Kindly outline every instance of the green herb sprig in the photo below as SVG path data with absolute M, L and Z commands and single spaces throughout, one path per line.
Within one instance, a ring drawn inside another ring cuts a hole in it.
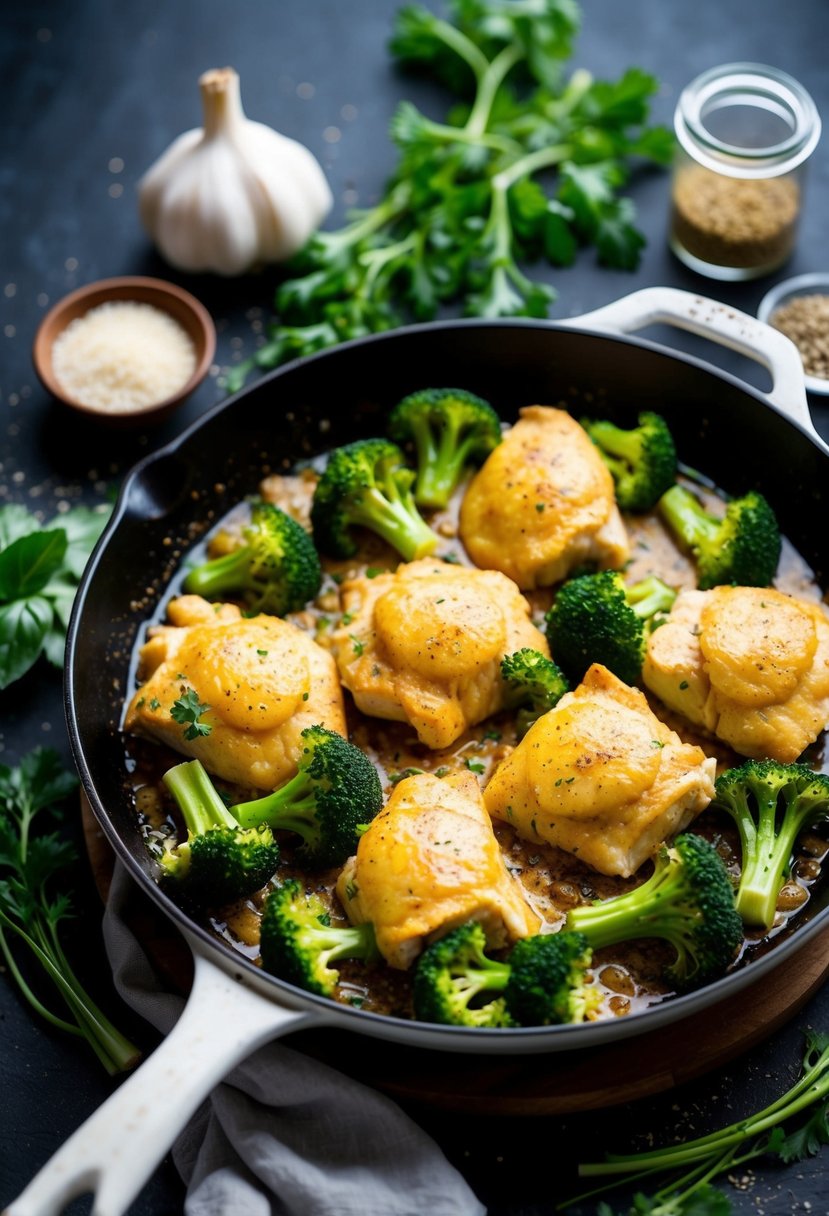
M 39 748 L 24 756 L 17 767 L 0 766 L 0 950 L 9 974 L 30 1006 L 56 1028 L 86 1039 L 111 1075 L 137 1064 L 139 1050 L 117 1030 L 87 994 L 67 960 L 59 936 L 59 926 L 72 915 L 70 896 L 58 887 L 59 877 L 76 859 L 75 849 L 55 831 L 36 831 L 36 819 L 42 814 L 57 823 L 59 805 L 76 789 L 77 779 L 63 768 L 58 754 L 50 749 Z M 28 980 L 13 945 L 23 945 L 56 988 L 66 1008 L 58 1014 L 43 1001 Z
M 185 727 L 184 736 L 186 740 L 191 741 L 203 736 L 208 736 L 212 730 L 212 724 L 200 720 L 204 714 L 210 710 L 210 705 L 200 701 L 199 696 L 193 688 L 183 686 L 181 694 L 173 703 L 170 710 L 170 714 L 173 720 Z
M 43 525 L 21 504 L 8 504 L 0 509 L 0 689 L 4 689 L 23 676 L 42 654 L 55 666 L 62 666 L 67 626 L 78 583 L 92 549 L 108 519 L 109 512 L 77 507 Z
M 663 1184 L 653 1194 L 637 1193 L 628 1216 L 727 1216 L 732 1207 L 726 1195 L 711 1184 L 715 1178 L 765 1156 L 789 1164 L 807 1159 L 829 1143 L 829 1035 L 812 1032 L 807 1034 L 800 1076 L 795 1084 L 778 1099 L 761 1110 L 712 1134 L 662 1148 L 628 1155 L 609 1155 L 604 1162 L 584 1164 L 579 1167 L 580 1177 L 627 1176 L 638 1183 L 646 1180 Z M 614 1182 L 559 1205 L 566 1209 L 606 1191 Z M 600 1203 L 597 1216 L 617 1216 L 607 1203 Z M 789 1124 L 796 1116 L 805 1116 L 795 1127 Z
M 546 316 L 555 291 L 527 275 L 521 266 L 541 258 L 558 267 L 572 264 L 581 246 L 593 245 L 602 265 L 627 270 L 636 267 L 645 240 L 635 226 L 633 202 L 621 194 L 633 157 L 665 165 L 672 156 L 674 138 L 666 128 L 648 124 L 650 100 L 660 86 L 652 75 L 632 67 L 615 82 L 596 81 L 585 70 L 565 71 L 581 19 L 576 0 L 451 0 L 449 21 L 416 4 L 397 12 L 390 50 L 400 64 L 438 80 L 458 101 L 441 123 L 426 116 L 409 101 L 401 101 L 390 126 L 398 164 L 376 207 L 355 213 L 341 230 L 317 233 L 287 269 L 292 276 L 276 292 L 278 323 L 270 327 L 268 340 L 251 359 L 230 371 L 226 387 L 235 392 L 254 367 L 268 368 L 355 337 L 434 317 L 441 305 L 458 304 L 466 315 L 483 317 Z

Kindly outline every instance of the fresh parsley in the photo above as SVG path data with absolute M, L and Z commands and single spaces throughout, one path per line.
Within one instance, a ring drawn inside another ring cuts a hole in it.
M 0 508 L 0 689 L 4 689 L 23 676 L 42 654 L 55 666 L 62 667 L 67 626 L 79 581 L 92 549 L 108 519 L 108 512 L 78 506 L 44 525 L 21 504 L 8 504 Z
M 191 741 L 210 734 L 212 730 L 212 724 L 200 720 L 203 715 L 211 708 L 209 704 L 201 702 L 198 695 L 194 689 L 187 687 L 182 689 L 181 695 L 172 703 L 170 714 L 173 720 L 185 727 L 184 736 L 186 740 Z
M 109 1021 L 84 990 L 66 958 L 59 935 L 60 925 L 72 915 L 70 896 L 59 887 L 60 877 L 77 858 L 73 846 L 52 827 L 59 822 L 59 806 L 76 790 L 77 779 L 63 768 L 60 758 L 52 749 L 38 748 L 24 756 L 17 767 L 0 766 L 0 950 L 8 974 L 32 1008 L 56 1028 L 86 1039 L 111 1075 L 136 1064 L 139 1052 Z M 55 986 L 64 1006 L 59 1013 L 42 1000 L 30 983 L 16 947 L 23 947 Z M 40 830 L 41 821 L 48 818 L 53 830 Z
M 776 1158 L 787 1165 L 815 1155 L 829 1140 L 829 1034 L 808 1032 L 800 1076 L 793 1086 L 772 1104 L 731 1125 L 706 1136 L 639 1153 L 622 1156 L 609 1156 L 604 1162 L 581 1165 L 578 1173 L 583 1177 L 635 1176 L 637 1183 L 647 1179 L 662 1186 L 651 1194 L 637 1193 L 628 1216 L 728 1216 L 732 1209 L 727 1196 L 710 1182 L 761 1157 Z M 560 1205 L 564 1209 L 603 1192 L 616 1184 L 612 1183 Z M 604 1203 L 599 1206 L 598 1216 L 621 1216 Z M 790 1121 L 800 1116 L 800 1121 L 793 1127 Z
M 448 21 L 413 3 L 397 12 L 390 49 L 399 64 L 439 81 L 456 100 L 443 122 L 430 119 L 408 100 L 400 102 L 390 129 L 398 154 L 397 166 L 376 206 L 355 214 L 342 229 L 317 233 L 292 263 L 275 299 L 279 322 L 270 327 L 268 340 L 251 359 L 229 372 L 226 386 L 235 392 L 254 367 L 269 368 L 351 338 L 434 317 L 440 307 L 455 304 L 468 316 L 546 316 L 555 291 L 526 273 L 522 266 L 541 259 L 558 266 L 571 265 L 581 247 L 592 244 L 602 265 L 633 270 L 645 241 L 635 226 L 633 203 L 621 194 L 634 158 L 667 165 L 675 143 L 668 129 L 648 124 L 650 100 L 660 86 L 653 76 L 633 66 L 616 81 L 596 81 L 586 70 L 567 71 L 581 17 L 577 0 L 538 0 L 511 4 L 501 0 L 450 0 Z

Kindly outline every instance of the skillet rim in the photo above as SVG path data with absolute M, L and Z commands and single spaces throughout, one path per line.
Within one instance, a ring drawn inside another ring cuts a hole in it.
M 385 342 L 406 341 L 407 336 L 462 329 L 527 329 L 575 334 L 657 353 L 706 373 L 748 395 L 794 429 L 826 460 L 829 452 L 820 439 L 773 402 L 762 391 L 706 360 L 643 337 L 580 326 L 578 317 L 561 321 L 520 317 L 495 319 L 473 318 L 446 319 L 409 325 L 351 340 L 283 364 L 210 407 L 178 434 L 140 459 L 125 473 L 113 511 L 92 553 L 77 590 L 68 627 L 64 666 L 64 711 L 74 763 L 94 815 L 114 851 L 131 876 L 178 929 L 196 940 L 215 964 L 275 1001 L 283 994 L 290 1009 L 315 1009 L 323 1015 L 321 1023 L 430 1049 L 519 1055 L 535 1047 L 544 1052 L 579 1051 L 607 1042 L 637 1036 L 684 1019 L 751 986 L 802 947 L 829 923 L 829 901 L 775 948 L 701 988 L 657 1002 L 624 1018 L 572 1025 L 502 1028 L 443 1026 L 355 1008 L 303 990 L 263 970 L 241 953 L 235 952 L 180 908 L 139 863 L 103 806 L 89 765 L 75 710 L 74 679 L 78 643 L 87 597 L 108 545 L 127 512 L 131 488 L 153 464 L 180 451 L 215 417 L 234 408 L 239 402 L 299 368 L 338 357 L 343 351 Z

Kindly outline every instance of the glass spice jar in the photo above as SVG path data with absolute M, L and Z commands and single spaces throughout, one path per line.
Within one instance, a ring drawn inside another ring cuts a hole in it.
M 772 67 L 750 63 L 732 63 L 707 70 L 690 83 L 680 95 L 674 118 L 679 145 L 671 185 L 670 245 L 676 256 L 692 269 L 711 278 L 734 281 L 759 277 L 779 267 L 793 251 L 802 203 L 805 163 L 818 142 L 822 123 L 810 94 L 794 78 Z

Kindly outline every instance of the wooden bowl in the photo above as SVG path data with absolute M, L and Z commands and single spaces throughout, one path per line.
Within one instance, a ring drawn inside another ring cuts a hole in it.
M 184 402 L 204 379 L 214 358 L 216 343 L 215 326 L 207 309 L 191 294 L 170 282 L 149 277 L 125 276 L 92 282 L 65 296 L 44 316 L 35 336 L 32 355 L 35 369 L 44 387 L 57 399 L 79 413 L 115 426 L 130 426 L 159 421 Z M 70 323 L 97 306 L 111 301 L 126 301 L 148 304 L 166 313 L 182 327 L 191 339 L 195 349 L 196 363 L 193 373 L 177 391 L 161 400 L 125 409 L 112 410 L 70 396 L 55 376 L 52 357 L 53 343 Z

